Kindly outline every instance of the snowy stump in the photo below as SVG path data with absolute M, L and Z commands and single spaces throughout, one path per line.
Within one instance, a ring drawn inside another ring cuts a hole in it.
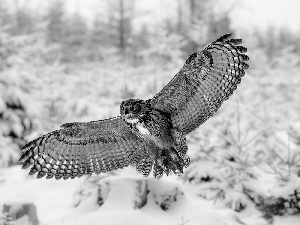
M 7 203 L 3 205 L 3 214 L 8 214 L 12 221 L 23 221 L 27 224 L 37 225 L 39 223 L 38 220 L 36 210 L 36 206 L 32 203 L 24 203 L 20 202 L 22 203 Z
M 79 188 L 75 194 L 75 201 L 74 206 L 76 207 L 80 205 L 86 207 L 87 204 L 96 204 L 102 208 L 111 208 L 118 209 L 116 208 L 125 209 L 123 208 L 139 209 L 143 207 L 147 204 L 155 204 L 163 210 L 166 211 L 173 207 L 176 207 L 177 202 L 185 198 L 181 187 L 179 183 L 160 180 L 156 180 L 152 178 L 128 177 L 110 177 L 99 180 L 98 184 L 91 185 L 91 182 L 86 182 Z

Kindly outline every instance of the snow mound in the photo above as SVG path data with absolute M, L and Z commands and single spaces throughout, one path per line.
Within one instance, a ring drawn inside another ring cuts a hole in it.
M 223 208 L 217 208 L 212 202 L 199 198 L 188 185 L 184 185 L 173 176 L 158 180 L 151 178 L 144 178 L 139 175 L 117 176 L 110 175 L 83 177 L 79 179 L 69 180 L 60 180 L 34 179 L 26 175 L 26 171 L 22 170 L 18 165 L 8 169 L 4 169 L 0 175 L 1 184 L 0 189 L 0 203 L 11 202 L 31 202 L 36 205 L 37 215 L 41 225 L 46 224 L 60 224 L 69 225 L 80 224 L 95 225 L 93 224 L 110 225 L 124 224 L 137 225 L 175 225 L 179 224 L 198 225 L 212 225 L 239 224 L 237 214 L 229 209 Z

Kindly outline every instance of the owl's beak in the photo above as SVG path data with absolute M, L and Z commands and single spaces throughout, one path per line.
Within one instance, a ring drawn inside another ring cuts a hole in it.
M 132 113 L 127 113 L 129 114 L 124 114 L 123 117 L 125 119 L 133 119 L 134 117 Z

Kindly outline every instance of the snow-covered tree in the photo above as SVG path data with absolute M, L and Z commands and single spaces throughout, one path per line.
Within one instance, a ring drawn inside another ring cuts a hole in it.
M 10 165 L 17 160 L 19 154 L 19 150 L 25 143 L 24 138 L 32 128 L 32 124 L 29 116 L 27 112 L 26 100 L 26 86 L 25 88 L 26 79 L 19 74 L 16 68 L 23 63 L 23 59 L 18 57 L 18 48 L 24 42 L 24 37 L 14 37 L 9 35 L 5 30 L 1 29 L 0 44 L 0 54 L 1 58 L 0 75 L 0 149 L 1 147 L 0 156 L 0 167 L 5 167 Z

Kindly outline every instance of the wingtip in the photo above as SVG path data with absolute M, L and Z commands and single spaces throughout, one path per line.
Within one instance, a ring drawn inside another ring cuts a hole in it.
M 217 39 L 215 42 L 223 42 L 229 39 L 232 35 L 232 33 L 229 33 L 225 34 Z
M 19 157 L 18 162 L 22 162 L 20 163 L 24 162 L 25 158 L 26 158 L 25 154 L 22 154 L 20 158 Z
M 30 147 L 35 146 L 35 143 L 37 139 L 34 140 L 29 142 L 25 145 L 23 146 L 22 151 L 27 151 L 25 150 L 32 148 Z
M 31 164 L 27 161 L 25 161 L 22 166 L 21 168 L 23 169 L 27 169 Z
M 31 157 L 33 153 L 31 152 L 33 151 L 27 150 L 25 151 L 23 151 L 18 161 L 20 162 L 24 162 L 25 161 L 30 157 Z

